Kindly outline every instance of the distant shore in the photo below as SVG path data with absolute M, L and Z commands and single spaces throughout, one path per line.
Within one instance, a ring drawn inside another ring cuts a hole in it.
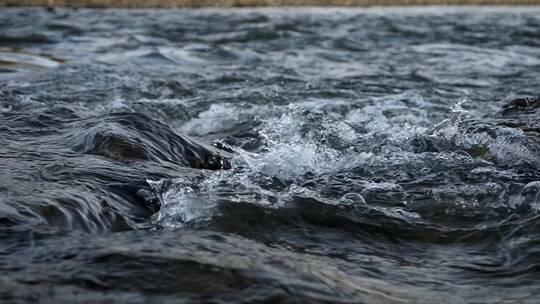
M 540 0 L 0 0 L 0 6 L 33 6 L 56 7 L 93 7 L 142 8 L 147 8 L 190 7 L 246 7 L 269 6 L 380 6 L 403 5 L 535 5 L 540 4 Z

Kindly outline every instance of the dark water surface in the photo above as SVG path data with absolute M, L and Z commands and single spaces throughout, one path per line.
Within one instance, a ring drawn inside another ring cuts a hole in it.
M 402 9 L 120 10 L 85 10 L 1 9 L 0 20 L 0 303 L 446 303 L 539 303 L 540 289 L 540 100 L 534 99 L 540 92 L 540 8 L 432 8 Z

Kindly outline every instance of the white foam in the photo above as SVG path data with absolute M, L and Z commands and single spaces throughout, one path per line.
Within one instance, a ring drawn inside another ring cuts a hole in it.
M 263 106 L 255 105 L 215 104 L 182 127 L 183 131 L 199 136 L 231 130 L 235 125 L 257 120 L 257 132 L 265 145 L 259 151 L 249 152 L 235 147 L 231 171 L 205 172 L 203 182 L 194 182 L 187 180 L 173 181 L 174 186 L 162 194 L 163 206 L 155 221 L 162 223 L 188 223 L 192 221 L 204 221 L 214 216 L 220 200 L 228 203 L 245 202 L 258 204 L 267 208 L 281 208 L 299 194 L 314 197 L 325 203 L 351 204 L 371 208 L 382 208 L 388 215 L 414 221 L 421 217 L 410 210 L 372 206 L 358 193 L 344 194 L 339 200 L 328 200 L 316 190 L 311 190 L 295 184 L 305 180 L 305 174 L 328 177 L 341 172 L 349 172 L 354 169 L 391 171 L 406 168 L 432 173 L 457 166 L 474 163 L 476 159 L 464 150 L 477 146 L 485 147 L 492 158 L 514 163 L 530 161 L 535 154 L 527 148 L 524 134 L 521 130 L 494 126 L 495 136 L 482 132 L 464 132 L 463 119 L 471 114 L 462 107 L 466 100 L 460 100 L 450 107 L 450 116 L 433 127 L 428 103 L 413 92 L 364 101 L 363 106 L 331 101 L 311 101 L 280 106 L 267 105 Z M 389 181 L 381 182 L 360 182 L 364 192 L 401 193 L 405 191 L 398 183 Z M 417 138 L 431 139 L 447 146 L 449 150 L 434 152 L 415 151 L 413 140 Z M 284 189 L 269 190 L 262 186 L 264 179 L 276 178 L 288 184 Z M 475 208 L 478 203 L 475 198 L 469 199 L 466 195 L 462 198 L 456 197 L 455 206 Z M 484 171 L 480 168 L 471 172 L 471 178 L 481 177 Z M 443 194 L 451 191 L 443 187 L 433 192 Z M 481 191 L 476 188 L 464 188 L 458 191 Z

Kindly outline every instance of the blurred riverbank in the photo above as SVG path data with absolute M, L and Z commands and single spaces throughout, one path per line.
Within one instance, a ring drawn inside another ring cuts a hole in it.
M 47 6 L 52 7 L 57 6 L 80 7 L 123 7 L 130 8 L 171 7 L 243 7 L 270 6 L 380 6 L 403 5 L 529 5 L 540 4 L 540 0 L 0 0 L 0 6 Z

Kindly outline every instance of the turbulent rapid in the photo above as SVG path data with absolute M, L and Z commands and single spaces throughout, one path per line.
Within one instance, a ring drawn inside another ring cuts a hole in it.
M 353 9 L 314 8 L 163 10 L 1 9 L 0 20 L 0 303 L 504 303 L 536 303 L 540 293 L 540 13 L 537 7 L 422 7 Z

